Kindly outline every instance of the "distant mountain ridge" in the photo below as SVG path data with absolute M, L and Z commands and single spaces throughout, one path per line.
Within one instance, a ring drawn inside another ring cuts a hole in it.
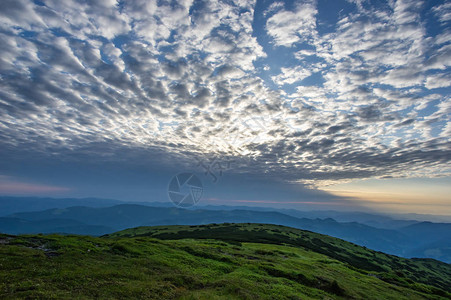
M 331 218 L 339 222 L 356 222 L 377 228 L 388 229 L 395 229 L 425 221 L 429 221 L 439 223 L 451 223 L 451 216 L 443 216 L 412 214 L 384 214 L 376 212 L 317 210 L 303 211 L 295 209 L 264 207 L 251 206 L 211 205 L 197 205 L 189 210 L 241 210 L 264 211 L 274 211 L 299 218 L 319 219 Z M 40 211 L 55 208 L 64 208 L 76 206 L 99 207 L 105 207 L 122 204 L 135 204 L 156 207 L 174 207 L 171 202 L 135 202 L 91 197 L 87 198 L 60 198 L 38 197 L 22 197 L 0 196 L 0 217 L 9 215 L 15 213 L 23 212 Z
M 375 250 L 406 257 L 418 254 L 422 257 L 429 257 L 439 259 L 446 262 L 451 262 L 451 255 L 448 254 L 446 241 L 441 241 L 441 235 L 427 234 L 427 231 L 434 231 L 436 227 L 446 230 L 450 224 L 426 223 L 418 223 L 396 230 L 376 228 L 355 222 L 338 222 L 332 218 L 318 219 L 299 218 L 278 212 L 242 210 L 211 210 L 201 209 L 189 210 L 172 207 L 154 207 L 135 204 L 121 204 L 108 207 L 88 207 L 80 206 L 51 209 L 35 212 L 16 213 L 0 219 L 0 232 L 13 234 L 28 233 L 63 233 L 101 235 L 128 228 L 142 226 L 167 225 L 198 225 L 212 223 L 242 223 L 246 222 L 274 224 L 288 226 L 320 233 L 343 239 Z M 421 242 L 414 233 L 416 228 L 421 229 L 422 234 L 429 237 Z M 433 245 L 435 250 L 422 249 L 429 244 Z
M 63 208 L 75 206 L 102 207 L 107 207 L 123 203 L 125 202 L 113 199 L 91 198 L 60 198 L 38 197 L 22 197 L 0 196 L 0 217 L 7 216 L 19 212 L 26 212 L 39 211 L 56 208 Z
M 25 220 L 23 219 L 11 217 L 0 217 L 0 232 L 11 234 L 21 234 L 52 233 L 79 234 L 83 233 L 87 235 L 91 235 L 95 236 L 104 234 L 105 232 L 109 232 L 113 230 L 112 228 L 100 225 L 90 225 L 71 219 L 48 219 L 36 221 Z

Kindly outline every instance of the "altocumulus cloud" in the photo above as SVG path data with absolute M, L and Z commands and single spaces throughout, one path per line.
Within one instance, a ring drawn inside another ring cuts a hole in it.
M 449 174 L 451 123 L 450 76 L 451 56 L 450 5 L 444 1 L 395 0 L 391 1 L 334 1 L 336 8 L 331 9 L 325 1 L 299 1 L 295 3 L 257 3 L 253 1 L 51 1 L 4 0 L 0 2 L 0 144 L 2 161 L 26 155 L 29 159 L 51 158 L 88 161 L 125 161 L 129 163 L 169 166 L 192 163 L 194 157 L 251 158 L 253 163 L 242 163 L 234 172 L 250 174 L 268 174 L 285 181 L 319 185 L 357 178 L 385 177 L 438 176 Z

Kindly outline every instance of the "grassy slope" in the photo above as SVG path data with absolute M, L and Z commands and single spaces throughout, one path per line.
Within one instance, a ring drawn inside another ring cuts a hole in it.
M 0 298 L 103 298 L 108 299 L 125 297 L 159 299 L 177 298 L 184 299 L 343 299 L 347 298 L 364 299 L 430 299 L 451 298 L 451 294 L 442 290 L 451 287 L 451 266 L 431 260 L 407 260 L 372 251 L 341 240 L 305 231 L 280 226 L 256 224 L 225 224 L 221 225 L 144 227 L 126 230 L 106 237 L 66 236 L 51 235 L 41 236 L 0 236 Z M 418 283 L 427 280 L 434 286 Z

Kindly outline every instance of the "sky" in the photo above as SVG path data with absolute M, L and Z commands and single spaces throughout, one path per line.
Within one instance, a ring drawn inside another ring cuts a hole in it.
M 311 209 L 368 210 L 451 215 L 451 1 L 392 0 L 210 1 L 116 1 L 2 0 L 0 6 L 0 194 L 21 196 L 98 197 L 132 201 L 168 201 L 168 184 L 175 175 L 186 172 L 196 174 L 203 184 L 203 195 L 198 204 L 249 205 Z

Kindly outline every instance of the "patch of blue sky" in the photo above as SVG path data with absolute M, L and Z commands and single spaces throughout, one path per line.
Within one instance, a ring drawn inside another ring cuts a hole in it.
M 73 38 L 73 36 L 64 30 L 60 27 L 53 27 L 48 30 L 55 36 L 58 37 Z
M 422 23 L 426 30 L 426 34 L 429 36 L 435 36 L 442 33 L 443 29 L 450 25 L 449 24 L 445 24 L 439 21 L 434 12 L 432 8 L 433 8 L 442 4 L 447 1 L 439 0 L 428 0 L 423 2 L 422 8 L 420 12 L 420 16 L 423 21 Z
M 100 49 L 100 53 L 101 59 L 104 63 L 112 65 L 110 64 L 113 64 L 113 62 L 105 53 L 102 49 Z
M 438 107 L 437 105 L 442 101 L 438 99 L 435 100 L 432 100 L 427 104 L 425 108 L 422 109 L 417 111 L 417 114 L 419 118 L 429 116 L 438 111 Z
M 41 1 L 37 0 L 34 0 L 33 3 L 39 6 L 45 6 L 45 3 Z
M 345 0 L 332 0 L 334 1 L 326 0 L 319 0 L 317 6 L 318 4 L 317 25 L 317 30 L 320 35 L 327 34 L 335 31 L 337 22 L 347 15 L 355 10 L 355 5 Z
M 314 86 L 321 87 L 325 81 L 324 77 L 322 76 L 321 72 L 315 72 L 313 74 L 298 82 L 297 86 L 301 86 L 299 85 L 306 86 Z
M 113 43 L 115 47 L 122 50 L 122 46 L 125 44 L 129 43 L 129 42 L 134 40 L 135 37 L 133 35 L 129 34 L 130 35 L 120 35 L 116 36 L 112 39 L 112 43 Z
M 20 36 L 26 39 L 30 39 L 36 37 L 37 33 L 38 32 L 26 30 L 21 30 L 19 34 L 19 36 Z

